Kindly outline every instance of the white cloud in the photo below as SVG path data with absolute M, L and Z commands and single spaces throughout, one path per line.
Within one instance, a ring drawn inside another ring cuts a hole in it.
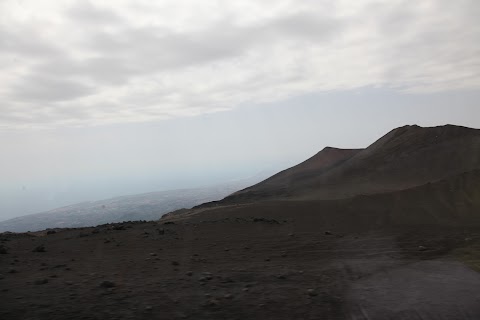
M 177 0 L 153 2 L 149 1 L 5 1 L 0 2 L 0 127 L 43 127 L 63 125 L 85 126 L 112 123 L 148 121 L 173 117 L 196 115 L 234 108 L 242 104 L 281 100 L 294 95 L 331 90 L 345 90 L 367 86 L 380 86 L 418 92 L 431 92 L 462 89 L 477 90 L 480 85 L 480 25 L 477 21 L 480 11 L 480 3 L 474 0 L 370 1 L 215 1 Z

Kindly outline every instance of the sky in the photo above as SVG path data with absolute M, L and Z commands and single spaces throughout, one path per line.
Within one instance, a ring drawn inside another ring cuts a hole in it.
M 480 22 L 480 2 L 473 0 L 374 1 L 370 0 L 234 1 L 191 0 L 133 1 L 1 0 L 0 5 L 0 214 L 0 220 L 88 200 L 95 200 L 120 195 L 214 184 L 247 177 L 266 171 L 274 172 L 303 161 L 326 146 L 345 147 L 365 147 L 393 128 L 407 124 L 434 126 L 448 123 L 480 128 Z

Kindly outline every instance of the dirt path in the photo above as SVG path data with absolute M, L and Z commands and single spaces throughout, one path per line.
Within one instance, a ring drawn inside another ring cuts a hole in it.
M 398 267 L 377 272 L 372 275 L 352 282 L 347 295 L 351 311 L 351 319 L 367 320 L 400 319 L 446 319 L 471 320 L 480 319 L 480 274 L 455 261 L 432 260 L 417 262 Z

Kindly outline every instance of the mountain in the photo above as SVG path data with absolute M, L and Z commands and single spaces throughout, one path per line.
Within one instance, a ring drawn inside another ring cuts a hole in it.
M 363 149 L 340 149 L 327 147 L 307 160 L 293 167 L 280 172 L 269 178 L 255 185 L 232 194 L 229 198 L 234 199 L 246 197 L 250 200 L 257 199 L 261 199 L 265 197 L 283 196 L 290 195 L 292 191 L 299 186 L 309 184 L 312 177 L 317 177 L 342 164 L 360 152 Z
M 209 201 L 220 199 L 234 192 L 263 178 L 267 174 L 264 172 L 248 178 L 214 186 L 199 188 L 172 190 L 124 196 L 103 200 L 80 203 L 43 212 L 14 218 L 0 222 L 0 232 L 5 231 L 18 232 L 35 231 L 50 228 L 67 228 L 91 226 L 108 223 L 135 220 L 158 220 L 166 213 L 183 208 L 188 208 Z
M 261 200 L 284 199 L 340 199 L 365 194 L 372 194 L 405 189 L 446 178 L 450 176 L 480 168 L 480 130 L 450 125 L 424 128 L 414 125 L 394 129 L 365 149 L 356 149 L 346 150 L 331 148 L 326 148 L 313 157 L 298 165 L 277 174 L 257 184 L 230 195 L 221 201 L 206 205 L 215 205 L 253 202 Z

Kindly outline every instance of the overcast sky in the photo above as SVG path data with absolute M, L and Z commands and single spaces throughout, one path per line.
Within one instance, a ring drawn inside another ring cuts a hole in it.
M 480 2 L 476 0 L 449 0 L 389 1 L 352 0 L 252 1 L 174 0 L 150 1 L 136 0 L 56 1 L 1 0 L 0 5 L 0 157 L 0 219 L 40 211 L 69 203 L 124 194 L 209 184 L 252 175 L 261 170 L 278 170 L 303 160 L 327 145 L 343 147 L 364 147 L 394 127 L 406 124 L 435 125 L 450 123 L 480 128 L 480 22 Z

